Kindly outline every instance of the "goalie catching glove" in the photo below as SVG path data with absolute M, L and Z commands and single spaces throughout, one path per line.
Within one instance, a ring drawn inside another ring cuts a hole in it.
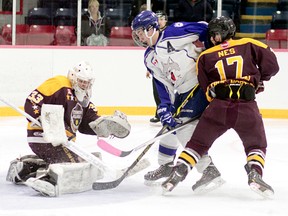
M 110 136 L 114 136 L 118 138 L 124 138 L 128 136 L 130 132 L 131 128 L 131 126 L 127 120 L 127 116 L 123 113 L 119 111 L 114 111 L 114 115 L 105 117 L 100 117 L 94 121 L 90 122 L 89 125 L 93 131 L 97 134 L 97 136 L 106 138 Z

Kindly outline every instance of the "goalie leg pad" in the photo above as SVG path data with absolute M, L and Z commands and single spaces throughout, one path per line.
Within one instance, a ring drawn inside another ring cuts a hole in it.
M 46 162 L 39 158 L 38 156 L 34 155 L 26 155 L 24 156 L 16 159 L 10 162 L 10 166 L 7 173 L 6 180 L 16 184 L 21 184 L 22 182 L 27 180 L 28 178 L 36 176 L 36 171 L 40 168 L 46 168 L 47 165 Z
M 49 167 L 51 173 L 55 173 L 56 176 L 57 174 L 57 183 L 59 191 L 59 194 L 76 193 L 87 191 L 92 189 L 92 183 L 102 178 L 103 176 L 102 172 L 96 167 L 92 165 L 89 163 L 71 163 L 69 164 L 51 164 Z M 53 178 L 56 179 L 56 177 Z
M 45 196 L 49 196 L 53 197 L 58 196 L 64 194 L 74 193 L 78 193 L 86 191 L 91 190 L 93 182 L 103 178 L 103 173 L 99 169 L 92 165 L 88 163 L 59 163 L 57 164 L 50 164 L 48 170 L 48 174 L 49 178 L 46 177 L 42 179 L 32 178 L 28 179 L 25 184 L 30 187 L 39 192 Z
M 94 132 L 100 137 L 105 137 L 114 136 L 120 138 L 124 138 L 128 136 L 130 132 L 131 128 L 131 126 L 127 120 L 127 118 L 125 114 L 119 111 L 115 111 L 114 115 L 113 116 L 101 117 L 92 122 L 89 123 L 89 125 Z

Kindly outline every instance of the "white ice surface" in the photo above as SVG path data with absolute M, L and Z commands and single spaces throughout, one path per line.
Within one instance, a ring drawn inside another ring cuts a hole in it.
M 265 169 L 263 179 L 273 187 L 275 191 L 274 199 L 270 200 L 264 199 L 249 189 L 247 182 L 247 177 L 243 166 L 246 159 L 241 142 L 235 132 L 229 131 L 215 142 L 210 151 L 211 156 L 226 182 L 221 188 L 204 195 L 195 195 L 190 187 L 201 176 L 193 169 L 186 179 L 177 186 L 173 192 L 164 196 L 160 187 L 148 187 L 143 184 L 143 175 L 148 171 L 157 167 L 157 142 L 144 157 L 151 161 L 151 166 L 145 170 L 126 179 L 116 189 L 101 191 L 89 191 L 84 193 L 63 195 L 56 198 L 41 197 L 37 192 L 25 186 L 17 186 L 5 180 L 10 161 L 17 157 L 32 153 L 26 142 L 26 121 L 24 117 L 0 117 L 0 216 L 56 216 L 93 215 L 98 216 L 113 215 L 134 216 L 143 215 L 147 216 L 154 215 L 172 216 L 183 214 L 205 216 L 211 215 L 222 216 L 288 216 L 288 174 L 287 170 L 288 164 L 288 120 L 264 119 L 268 144 Z M 115 146 L 124 150 L 130 150 L 133 146 L 138 145 L 154 137 L 161 128 L 149 125 L 149 116 L 129 116 L 128 120 L 133 124 L 131 133 L 124 141 L 116 138 L 109 140 Z M 115 157 L 100 150 L 96 145 L 96 137 L 78 134 L 77 143 L 90 151 L 101 151 L 104 161 L 112 167 L 119 169 L 129 166 L 141 152 L 142 150 L 124 158 Z

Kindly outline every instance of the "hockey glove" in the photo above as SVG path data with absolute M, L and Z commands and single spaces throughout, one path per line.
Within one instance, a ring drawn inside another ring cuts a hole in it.
M 264 84 L 264 82 L 262 81 L 260 81 L 256 89 L 256 94 L 263 92 L 265 87 Z
M 163 126 L 166 125 L 171 128 L 173 128 L 178 124 L 176 120 L 173 117 L 172 113 L 175 109 L 173 105 L 169 106 L 166 104 L 160 104 L 158 107 L 157 111 L 157 115 L 158 115 Z
M 125 114 L 119 111 L 114 111 L 114 115 L 110 116 L 100 117 L 94 121 L 90 122 L 89 125 L 94 132 L 95 132 L 98 137 L 104 137 L 106 138 L 110 136 L 114 136 L 118 138 L 124 138 L 129 135 L 131 129 L 131 125 L 129 123 Z

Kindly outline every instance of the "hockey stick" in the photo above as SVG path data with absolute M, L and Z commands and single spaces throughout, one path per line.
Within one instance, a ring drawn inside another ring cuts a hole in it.
M 94 191 L 95 190 L 102 190 L 111 189 L 117 187 L 126 177 L 129 173 L 130 170 L 134 168 L 137 164 L 148 151 L 152 146 L 155 142 L 155 141 L 146 146 L 146 147 L 142 152 L 136 159 L 127 169 L 120 178 L 117 179 L 113 181 L 107 182 L 94 182 L 92 187 Z M 182 109 L 193 96 L 195 91 L 195 90 L 199 88 L 199 87 L 198 83 L 192 90 L 186 98 L 182 103 L 177 109 L 176 114 L 173 116 L 175 117 L 179 115 Z M 167 125 L 166 125 L 162 127 L 162 128 L 157 134 L 155 137 L 155 138 L 159 136 L 167 129 Z M 195 116 L 195 117 L 190 119 L 191 121 L 195 120 L 199 118 L 199 116 Z
M 119 174 L 123 174 L 123 170 L 113 170 L 109 167 L 102 161 L 98 158 L 92 154 L 88 152 L 83 149 L 78 145 L 68 139 L 68 140 L 69 141 L 62 145 L 64 146 L 82 158 L 87 162 L 95 166 L 101 170 L 105 173 L 108 173 L 111 177 L 115 178 L 115 176 L 119 176 Z M 4 99 L 0 97 L 0 101 L 1 101 L 9 106 L 38 126 L 42 128 L 41 123 L 30 115 L 14 105 Z M 150 165 L 145 161 L 140 163 L 142 164 L 141 165 L 137 167 L 141 169 L 139 171 L 140 171 Z M 139 170 L 134 170 L 130 172 L 129 173 L 129 174 L 139 172 L 137 171 Z M 130 167 L 126 168 L 124 174 L 126 170 Z M 115 173 L 114 174 L 114 175 L 111 174 Z
M 134 148 L 129 151 L 125 151 L 118 149 L 110 144 L 104 140 L 103 139 L 99 139 L 97 142 L 98 147 L 99 147 L 103 150 L 113 155 L 120 157 L 125 157 L 134 152 L 150 144 L 151 143 L 153 143 L 162 138 L 178 130 L 193 121 L 188 121 L 178 126 L 165 132 L 163 131 L 167 128 L 163 129 L 163 127 L 161 130 L 155 137 L 148 141 Z M 195 87 L 190 93 L 177 110 L 176 115 L 178 115 L 182 109 L 193 95 L 194 91 L 197 89 L 198 85 L 195 86 Z
M 128 151 L 121 150 L 113 146 L 109 143 L 102 139 L 99 139 L 97 142 L 98 147 L 99 147 L 103 150 L 113 155 L 120 157 L 125 157 L 129 155 L 134 152 L 135 152 L 144 147 L 150 144 L 155 142 L 160 139 L 168 135 L 177 131 L 193 121 L 195 120 L 193 119 L 194 120 L 189 119 L 189 120 L 178 126 L 172 129 L 162 133 L 159 135 L 147 141 Z

